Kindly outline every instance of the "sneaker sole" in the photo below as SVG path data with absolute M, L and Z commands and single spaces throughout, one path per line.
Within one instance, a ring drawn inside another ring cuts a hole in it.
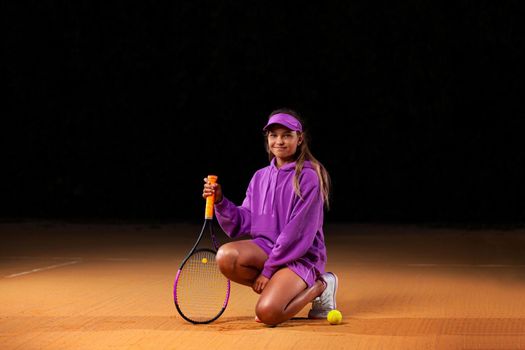
M 318 316 L 312 317 L 314 316 L 308 316 L 308 319 L 320 320 L 324 320 L 326 319 L 326 315 L 325 317 Z
M 334 302 L 334 309 L 338 308 L 337 307 L 336 299 L 336 295 L 338 287 L 338 277 L 333 273 L 331 273 L 332 275 L 335 279 L 335 284 L 334 288 L 333 297 L 332 295 Z

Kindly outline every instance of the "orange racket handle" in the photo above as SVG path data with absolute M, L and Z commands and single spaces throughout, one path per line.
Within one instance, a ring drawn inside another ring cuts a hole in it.
M 215 195 L 212 195 L 206 198 L 205 219 L 212 219 L 214 210 Z M 216 183 L 218 177 L 214 175 L 208 175 L 207 178 L 209 183 L 212 184 Z

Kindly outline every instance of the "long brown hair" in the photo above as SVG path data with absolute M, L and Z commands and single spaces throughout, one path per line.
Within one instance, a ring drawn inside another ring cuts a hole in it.
M 330 177 L 325 167 L 313 155 L 308 146 L 309 140 L 309 136 L 307 132 L 304 128 L 304 122 L 297 112 L 288 108 L 281 108 L 271 112 L 268 119 L 274 115 L 280 113 L 285 113 L 291 115 L 301 122 L 303 126 L 303 132 L 296 132 L 302 136 L 303 140 L 298 147 L 294 157 L 295 163 L 295 174 L 293 184 L 295 193 L 302 199 L 299 183 L 299 175 L 300 175 L 306 160 L 310 161 L 314 168 L 318 176 L 323 200 L 327 209 L 329 209 L 329 202 L 331 182 Z M 266 140 L 265 145 L 270 161 L 275 157 L 268 147 L 268 141 Z

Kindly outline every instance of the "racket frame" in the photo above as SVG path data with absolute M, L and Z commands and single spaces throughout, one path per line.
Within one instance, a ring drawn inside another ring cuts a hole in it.
M 212 253 L 216 255 L 218 247 L 218 243 L 216 239 L 213 227 L 213 218 L 206 218 L 203 225 L 199 235 L 195 243 L 190 251 L 184 259 L 180 265 L 175 280 L 173 290 L 173 295 L 175 306 L 179 314 L 187 321 L 194 324 L 207 324 L 212 322 L 219 318 L 222 315 L 226 308 L 230 297 L 231 284 L 229 279 L 227 279 L 227 284 L 226 297 L 222 308 L 216 316 L 209 320 L 203 321 L 197 321 L 190 318 L 183 313 L 178 304 L 177 293 L 177 285 L 183 268 L 185 264 L 191 256 L 195 253 L 202 251 L 207 251 Z M 214 249 L 206 248 L 197 248 L 203 237 L 207 227 L 208 227 Z

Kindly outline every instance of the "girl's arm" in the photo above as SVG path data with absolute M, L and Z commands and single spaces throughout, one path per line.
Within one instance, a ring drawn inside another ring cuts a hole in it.
M 302 199 L 299 198 L 292 212 L 291 219 L 280 234 L 273 249 L 268 258 L 261 273 L 265 277 L 270 278 L 280 267 L 305 255 L 312 245 L 316 235 L 322 224 L 323 206 L 323 201 L 317 176 L 314 172 L 307 171 L 302 177 L 300 184 Z
M 237 206 L 232 202 L 223 196 L 221 201 L 215 204 L 215 210 L 217 219 L 221 227 L 229 237 L 233 238 L 245 236 L 251 232 L 251 206 L 252 180 L 248 187 L 245 198 L 241 206 Z

